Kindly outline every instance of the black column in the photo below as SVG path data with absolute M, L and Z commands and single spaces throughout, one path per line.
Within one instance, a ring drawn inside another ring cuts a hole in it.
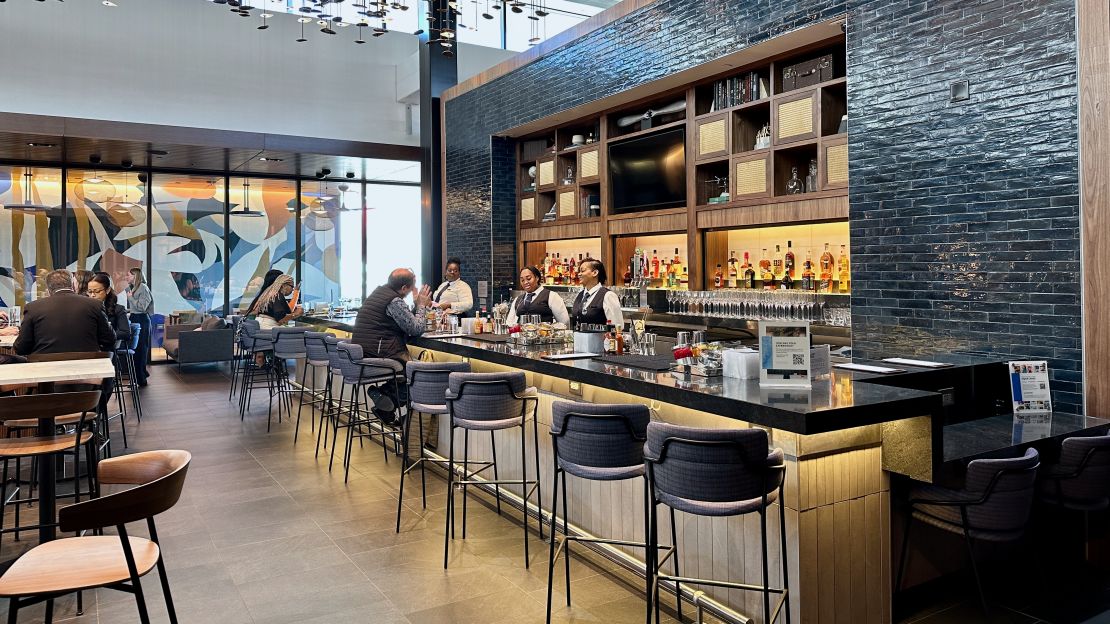
M 443 157 L 441 93 L 457 83 L 456 47 L 443 47 L 440 42 L 455 43 L 455 38 L 441 39 L 441 30 L 449 30 L 452 35 L 456 32 L 456 20 L 448 6 L 448 0 L 429 0 L 429 14 L 423 15 L 421 23 L 424 31 L 420 36 L 420 106 L 421 183 L 422 217 L 421 240 L 424 252 L 421 270 L 424 282 L 438 284 L 443 262 Z

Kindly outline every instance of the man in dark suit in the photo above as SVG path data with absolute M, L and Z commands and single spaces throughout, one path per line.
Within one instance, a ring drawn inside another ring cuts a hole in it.
M 54 270 L 45 277 L 45 284 L 49 296 L 29 303 L 25 308 L 19 334 L 14 344 L 16 354 L 112 351 L 115 341 L 115 334 L 108 322 L 102 303 L 98 300 L 76 294 L 72 276 L 68 271 Z

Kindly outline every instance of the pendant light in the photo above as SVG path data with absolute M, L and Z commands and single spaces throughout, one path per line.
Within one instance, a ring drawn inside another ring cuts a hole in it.
M 85 198 L 98 204 L 110 201 L 115 197 L 115 186 L 110 182 L 98 174 L 94 169 L 91 176 L 80 180 L 81 189 Z
M 260 217 L 265 216 L 263 212 L 255 210 L 250 210 L 249 203 L 250 188 L 249 179 L 244 178 L 243 187 L 243 193 L 244 197 L 241 210 L 231 210 L 229 213 L 230 216 L 247 217 Z
M 129 186 L 127 183 L 125 173 L 125 178 L 123 182 L 123 186 L 125 190 L 125 199 L 121 202 L 108 202 L 113 205 L 108 211 L 119 213 L 121 212 L 129 214 L 132 209 L 141 207 L 141 205 L 135 202 L 131 202 L 129 199 Z
M 41 212 L 47 210 L 47 206 L 34 203 L 32 195 L 32 187 L 33 175 L 32 170 L 28 165 L 23 173 L 24 181 L 22 187 L 22 202 L 20 203 L 7 205 L 6 207 L 14 211 L 27 212 Z

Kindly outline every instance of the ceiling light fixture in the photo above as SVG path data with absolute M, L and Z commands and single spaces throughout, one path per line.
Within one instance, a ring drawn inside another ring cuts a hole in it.
M 251 210 L 249 206 L 250 186 L 249 179 L 244 178 L 243 187 L 243 195 L 244 197 L 241 210 L 233 210 L 229 211 L 229 216 L 238 217 L 260 217 L 264 216 L 264 213 L 256 210 Z
M 111 0 L 102 0 L 102 5 L 106 7 L 115 7 L 119 6 L 116 3 Z
M 34 203 L 32 190 L 33 174 L 31 167 L 26 167 L 23 176 L 24 180 L 22 186 L 22 200 L 20 203 L 7 205 L 6 207 L 14 211 L 25 212 L 39 212 L 47 210 L 48 206 Z

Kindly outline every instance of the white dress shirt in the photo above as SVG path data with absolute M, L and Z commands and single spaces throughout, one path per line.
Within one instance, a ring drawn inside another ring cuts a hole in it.
M 602 303 L 607 320 L 616 327 L 623 327 L 624 320 L 619 298 L 613 290 L 608 290 Z M 585 289 L 586 295 L 582 304 L 583 311 L 589 306 L 597 292 L 602 288 L 602 284 L 598 283 L 592 289 Z
M 569 314 L 562 296 L 557 292 L 551 291 L 548 300 L 548 304 L 552 312 L 555 321 L 569 326 L 570 321 Z M 511 327 L 517 323 L 518 317 L 516 310 L 517 302 L 522 300 L 529 293 L 526 293 L 513 300 L 510 306 L 510 310 L 506 318 L 506 324 Z M 545 289 L 541 284 L 531 293 L 534 301 Z
M 458 279 L 453 281 L 441 283 L 439 287 L 433 292 L 433 303 L 441 303 L 446 302 L 451 304 L 449 312 L 459 314 L 467 312 L 473 308 L 473 295 L 470 287 L 464 280 Z

